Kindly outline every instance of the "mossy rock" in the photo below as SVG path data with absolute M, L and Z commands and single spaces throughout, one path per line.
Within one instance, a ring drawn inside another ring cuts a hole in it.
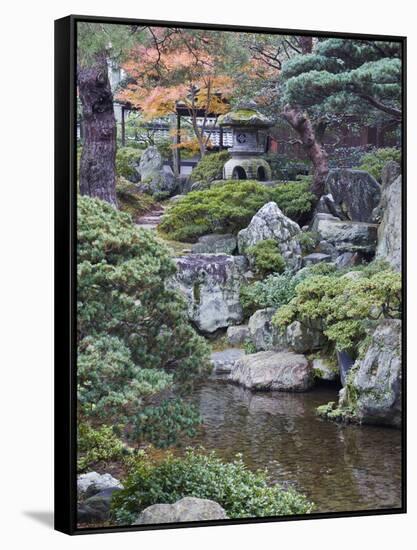
M 118 201 L 118 205 L 120 210 L 131 215 L 134 221 L 140 216 L 150 211 L 154 207 L 155 203 L 154 198 L 147 194 L 140 192 L 135 184 L 134 184 L 122 177 L 118 177 L 116 185 L 116 193 Z

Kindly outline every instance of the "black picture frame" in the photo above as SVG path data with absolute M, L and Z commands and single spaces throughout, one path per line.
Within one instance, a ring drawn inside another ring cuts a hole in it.
M 406 379 L 406 268 L 407 221 L 406 214 L 407 153 L 406 104 L 406 37 L 400 36 L 379 35 L 262 27 L 102 17 L 77 15 L 71 15 L 55 21 L 55 252 L 55 529 L 69 535 L 197 527 L 205 526 L 309 520 L 315 519 L 395 514 L 406 513 L 407 446 L 406 435 L 407 406 L 406 399 L 407 384 Z M 402 416 L 402 478 L 401 495 L 402 504 L 400 508 L 285 516 L 193 522 L 98 528 L 77 528 L 76 515 L 76 294 L 76 86 L 76 27 L 78 22 L 113 23 L 123 25 L 139 24 L 166 27 L 275 34 L 302 35 L 320 37 L 333 37 L 368 40 L 384 40 L 395 41 L 401 43 L 403 68 L 402 77 L 402 228 L 403 323 L 402 340 L 403 360 L 402 393 L 403 397 Z

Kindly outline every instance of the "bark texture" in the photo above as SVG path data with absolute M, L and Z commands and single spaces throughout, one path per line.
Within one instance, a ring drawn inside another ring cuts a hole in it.
M 297 106 L 286 105 L 282 113 L 283 117 L 297 133 L 302 145 L 313 165 L 313 181 L 311 186 L 311 190 L 318 199 L 324 194 L 324 189 L 325 181 L 329 171 L 327 154 L 324 149 L 316 138 L 313 126 L 306 112 Z
M 116 192 L 116 176 L 115 165 L 116 143 L 116 124 L 113 105 L 113 97 L 109 80 L 106 58 L 99 58 L 93 66 L 78 69 L 78 79 L 79 93 L 83 111 L 84 139 L 83 150 L 80 162 L 79 181 L 81 194 L 100 198 L 117 207 Z
M 312 52 L 313 42 L 312 36 L 300 36 L 299 39 L 301 50 L 303 54 L 307 54 Z

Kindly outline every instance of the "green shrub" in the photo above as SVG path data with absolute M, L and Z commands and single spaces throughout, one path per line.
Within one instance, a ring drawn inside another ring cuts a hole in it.
M 362 157 L 360 166 L 359 167 L 360 170 L 364 170 L 370 173 L 376 180 L 381 181 L 382 171 L 384 166 L 388 161 L 392 160 L 401 163 L 401 150 L 396 148 L 380 148 L 371 153 L 366 154 Z
M 272 239 L 265 239 L 267 240 L 260 241 L 247 249 L 246 253 L 251 264 L 257 273 L 263 276 L 273 273 L 280 273 L 284 271 L 285 267 L 285 261 L 279 250 L 278 243 Z
M 96 467 L 100 462 L 104 467 L 107 463 L 120 460 L 130 452 L 126 446 L 114 433 L 112 427 L 104 425 L 97 430 L 85 423 L 78 424 L 77 437 L 77 471 L 80 472 Z
M 264 279 L 247 285 L 242 285 L 240 291 L 240 302 L 247 316 L 249 316 L 257 310 L 271 307 L 278 308 L 289 303 L 296 295 L 296 285 L 310 277 L 317 275 L 331 275 L 335 277 L 340 277 L 346 272 L 342 270 L 337 270 L 336 265 L 323 262 L 302 269 L 294 275 L 290 272 L 285 272 L 279 275 L 276 274 L 270 275 Z M 369 269 L 373 271 L 372 265 L 373 264 L 369 264 Z
M 250 339 L 246 339 L 244 342 L 243 346 L 245 354 L 252 354 L 257 352 L 257 349 L 255 345 Z
M 151 462 L 145 454 L 133 461 L 130 473 L 124 481 L 124 489 L 115 495 L 112 502 L 114 516 L 119 524 L 131 524 L 137 517 L 141 510 L 156 503 L 173 503 L 186 496 L 215 500 L 224 508 L 229 518 L 262 517 L 281 515 L 306 514 L 312 511 L 313 505 L 303 496 L 292 489 L 284 490 L 278 485 L 269 485 L 265 473 L 260 471 L 253 473 L 247 469 L 240 458 L 228 463 L 224 463 L 212 453 L 208 454 L 198 453 L 189 449 L 183 457 L 175 457 L 169 454 L 159 463 Z
M 308 190 L 308 185 L 304 182 L 294 182 L 278 186 L 274 188 L 267 187 L 256 181 L 248 180 L 229 180 L 221 184 L 202 191 L 194 191 L 189 193 L 179 202 L 170 207 L 166 213 L 160 225 L 161 230 L 176 240 L 192 240 L 207 233 L 236 232 L 248 225 L 252 218 L 263 205 L 270 201 L 275 201 L 285 214 L 296 220 L 304 213 L 308 212 L 311 207 L 313 196 Z
M 296 295 L 289 303 L 279 308 L 273 319 L 273 323 L 282 328 L 297 320 L 308 325 L 313 322 L 320 322 L 323 327 L 324 333 L 336 346 L 340 350 L 347 350 L 357 353 L 360 342 L 366 337 L 368 327 L 372 326 L 374 322 L 382 317 L 398 317 L 401 313 L 401 275 L 389 269 L 368 275 L 365 270 L 360 278 L 354 278 L 344 277 L 339 274 L 317 275 L 308 276 L 297 285 L 295 290 Z
M 314 232 L 302 232 L 297 235 L 297 239 L 301 247 L 302 253 L 303 255 L 307 255 L 313 252 L 318 244 L 319 240 L 319 235 Z
M 311 162 L 307 159 L 299 159 L 280 153 L 268 153 L 261 156 L 269 163 L 272 171 L 272 178 L 283 181 L 288 181 L 295 180 L 300 175 L 307 175 L 311 166 Z
M 230 158 L 230 154 L 226 151 L 221 151 L 217 153 L 208 153 L 201 159 L 193 170 L 191 176 L 191 181 L 194 182 L 200 181 L 207 182 L 222 179 L 223 175 L 223 169 L 224 165 Z
M 164 400 L 159 406 L 151 406 L 144 408 L 138 415 L 134 427 L 134 437 L 148 442 L 160 448 L 164 448 L 174 444 L 179 440 L 179 436 L 183 436 L 192 437 L 196 435 L 196 426 L 201 423 L 201 418 L 196 408 L 185 403 L 180 399 Z
M 255 282 L 249 285 L 242 286 L 240 290 L 240 301 L 246 315 L 250 315 L 257 310 L 269 307 L 273 307 L 277 308 L 289 302 L 295 295 L 295 288 L 298 282 L 296 278 L 293 277 L 291 273 L 286 272 L 280 275 L 270 275 L 264 280 Z
M 162 370 L 153 368 L 144 369 L 136 365 L 132 360 L 130 350 L 122 340 L 114 336 L 102 335 L 97 337 L 89 336 L 82 339 L 78 347 L 77 375 L 79 415 L 90 419 L 95 418 L 123 425 L 131 418 L 131 408 L 143 406 L 143 400 L 161 392 L 172 386 L 172 375 Z
M 155 144 L 163 160 L 171 161 L 173 157 L 173 147 L 172 149 L 173 144 L 172 140 L 169 138 L 162 138 L 164 139 L 159 139 Z
M 93 418 L 104 424 L 110 424 L 124 431 L 126 436 L 134 435 L 134 426 L 140 426 L 143 421 L 141 411 L 163 392 L 179 391 L 208 370 L 209 347 L 189 324 L 185 302 L 176 291 L 168 288 L 167 281 L 175 272 L 175 266 L 167 250 L 150 231 L 138 229 L 128 215 L 121 213 L 103 201 L 86 197 L 78 197 L 77 290 L 78 384 L 79 413 L 83 421 Z M 189 419 L 195 419 L 195 411 L 189 407 Z M 183 430 L 184 422 L 179 418 L 179 433 Z
M 315 199 L 313 194 L 309 191 L 310 181 L 311 178 L 307 177 L 306 178 L 302 178 L 298 181 L 288 182 L 284 184 L 281 184 L 274 188 L 270 188 L 270 200 L 274 201 L 284 213 L 285 215 L 298 222 L 304 214 L 306 214 L 310 211 Z
M 267 188 L 256 182 L 250 181 L 228 181 L 223 185 L 214 187 L 206 190 L 190 192 L 179 202 L 169 208 L 160 225 L 161 230 L 167 233 L 173 238 L 177 240 L 193 239 L 207 233 L 224 232 L 236 232 L 247 225 L 255 213 L 267 202 L 269 197 Z
M 138 165 L 141 157 L 142 151 L 136 148 L 132 147 L 119 147 L 116 152 L 116 175 L 122 177 L 132 182 L 137 182 L 139 179 L 139 175 L 135 168 L 136 165 Z
M 139 192 L 134 184 L 121 177 L 118 177 L 116 187 L 116 191 L 119 209 L 123 212 L 130 214 L 135 222 L 138 217 L 151 210 L 155 204 L 155 200 L 151 195 Z

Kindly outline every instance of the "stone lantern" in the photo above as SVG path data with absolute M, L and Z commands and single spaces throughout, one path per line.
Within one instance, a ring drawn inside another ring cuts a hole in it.
M 229 127 L 232 129 L 233 145 L 229 150 L 233 158 L 226 162 L 223 171 L 223 179 L 253 179 L 264 181 L 271 179 L 271 169 L 269 165 L 261 156 L 265 151 L 266 139 L 265 133 L 261 131 L 270 127 L 274 124 L 270 120 L 258 111 L 254 102 L 251 102 L 243 104 L 239 104 L 236 108 L 225 114 L 219 117 L 218 122 L 220 127 Z

